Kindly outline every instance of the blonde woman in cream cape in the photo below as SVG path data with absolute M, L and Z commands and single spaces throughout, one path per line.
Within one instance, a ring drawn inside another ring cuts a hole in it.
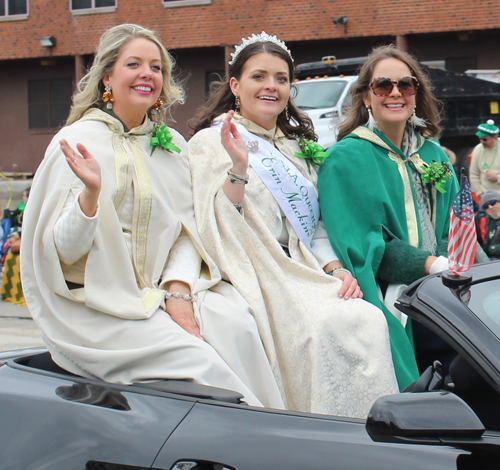
M 248 305 L 231 285 L 220 280 L 220 273 L 201 245 L 195 226 L 186 142 L 180 134 L 171 128 L 170 151 L 149 145 L 154 126 L 148 115 L 160 96 L 166 104 L 183 98 L 180 90 L 171 79 L 171 62 L 167 52 L 151 31 L 135 25 L 120 25 L 106 32 L 102 38 L 93 67 L 80 85 L 67 125 L 54 138 L 34 179 L 30 204 L 26 210 L 22 246 L 22 282 L 30 312 L 39 326 L 54 361 L 68 371 L 86 377 L 127 384 L 158 379 L 188 379 L 241 392 L 249 404 L 283 408 L 283 403 Z M 102 95 L 105 85 L 111 86 L 112 110 L 103 111 Z M 167 290 L 183 293 L 187 298 L 166 298 Z
M 273 192 L 265 183 L 263 174 L 271 172 L 272 179 L 281 181 L 289 175 L 293 181 L 304 180 L 300 184 L 309 185 L 308 200 L 304 197 L 303 204 L 316 198 L 316 172 L 313 166 L 293 154 L 302 151 L 292 134 L 315 137 L 310 123 L 289 100 L 293 63 L 285 44 L 263 38 L 238 47 L 230 68 L 230 81 L 220 85 L 191 124 L 196 133 L 188 143 L 196 219 L 203 243 L 223 273 L 223 277 L 234 285 L 252 307 L 268 357 L 288 408 L 293 410 L 365 418 L 374 400 L 380 396 L 398 392 L 392 361 L 386 321 L 381 311 L 364 301 L 356 281 L 347 270 L 337 269 L 330 276 L 326 273 L 342 267 L 329 244 L 321 221 L 303 232 L 312 232 L 308 240 L 301 232 L 301 224 L 286 217 Z M 265 169 L 258 173 L 252 153 L 260 156 Z M 221 115 L 223 109 L 232 111 Z

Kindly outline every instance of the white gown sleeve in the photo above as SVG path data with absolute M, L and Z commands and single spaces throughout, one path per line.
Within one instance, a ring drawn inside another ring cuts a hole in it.
M 167 263 L 163 273 L 160 288 L 164 290 L 167 283 L 175 280 L 184 282 L 189 285 L 192 291 L 194 285 L 200 276 L 201 264 L 201 258 L 188 235 L 183 229 L 171 249 Z
M 311 251 L 318 261 L 321 267 L 325 266 L 332 261 L 338 260 L 339 259 L 332 247 L 329 241 L 325 227 L 322 219 L 320 219 L 316 228 L 313 238 L 311 242 Z
M 87 217 L 81 209 L 78 201 L 80 193 L 75 196 L 71 191 L 57 221 L 54 227 L 54 240 L 59 257 L 62 262 L 69 265 L 73 264 L 89 252 L 94 239 L 98 223 L 99 207 L 93 217 Z

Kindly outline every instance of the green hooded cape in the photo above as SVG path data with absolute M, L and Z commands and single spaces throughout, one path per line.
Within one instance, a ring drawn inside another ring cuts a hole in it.
M 415 192 L 410 175 L 410 164 L 419 169 L 424 163 L 449 162 L 448 158 L 438 145 L 418 135 L 418 150 L 408 158 L 379 131 L 372 132 L 362 125 L 332 147 L 329 156 L 321 167 L 318 182 L 321 212 L 331 244 L 345 267 L 352 271 L 363 291 L 365 300 L 381 308 L 385 314 L 389 328 L 394 365 L 399 386 L 401 390 L 419 377 L 411 337 L 411 332 L 407 333 L 401 324 L 385 307 L 379 298 L 376 277 L 385 249 L 387 235 L 406 242 L 415 247 L 420 248 L 421 233 L 418 212 L 415 203 Z M 459 187 L 456 178 L 452 177 L 446 182 L 444 195 L 432 188 L 432 220 L 438 242 L 448 235 L 449 211 Z

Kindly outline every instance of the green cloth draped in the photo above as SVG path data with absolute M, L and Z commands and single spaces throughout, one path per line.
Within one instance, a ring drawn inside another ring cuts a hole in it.
M 351 133 L 330 149 L 330 156 L 320 168 L 318 183 L 321 212 L 331 243 L 344 266 L 353 272 L 363 291 L 366 300 L 382 309 L 388 322 L 394 364 L 399 386 L 401 390 L 418 378 L 418 374 L 413 347 L 411 331 L 406 331 L 398 320 L 388 311 L 380 300 L 375 277 L 384 253 L 387 236 L 409 242 L 405 203 L 416 211 L 417 225 L 414 229 L 421 241 L 420 225 L 418 218 L 418 210 L 415 204 L 415 192 L 410 177 L 411 191 L 406 194 L 397 163 L 388 157 L 391 150 L 405 161 L 403 153 L 380 132 L 375 132 L 383 142 L 380 146 Z M 445 184 L 446 193 L 437 192 L 435 202 L 435 228 L 437 241 L 448 236 L 449 211 L 454 197 L 459 189 L 456 178 L 451 178 Z M 430 164 L 434 161 L 449 162 L 448 158 L 439 146 L 419 136 L 418 153 L 421 159 Z M 405 162 L 405 167 L 409 177 L 411 163 Z

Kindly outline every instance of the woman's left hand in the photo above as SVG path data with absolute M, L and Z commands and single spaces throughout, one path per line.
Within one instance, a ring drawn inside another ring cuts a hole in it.
M 189 333 L 203 340 L 204 340 L 201 334 L 200 328 L 195 318 L 194 311 L 194 307 L 192 301 L 187 301 L 181 298 L 177 299 L 172 297 L 166 301 L 165 310 L 175 322 Z M 170 292 L 179 292 L 182 294 L 189 294 L 191 293 L 189 285 L 181 281 L 172 281 L 167 288 Z
M 340 271 L 334 272 L 334 277 L 342 280 L 342 284 L 341 288 L 339 292 L 339 297 L 347 300 L 351 298 L 363 298 L 363 294 L 359 285 L 358 284 L 357 279 L 354 278 L 351 273 Z
M 189 333 L 202 340 L 204 339 L 201 334 L 199 326 L 196 321 L 194 314 L 194 309 L 192 302 L 181 299 L 176 299 L 172 297 L 166 301 L 166 305 L 165 309 L 166 311 L 176 323 Z
M 359 286 L 357 281 L 348 270 L 343 271 L 339 270 L 334 272 L 333 276 L 343 281 L 341 288 L 339 292 L 339 297 L 347 300 L 350 298 L 363 298 L 363 294 Z M 336 269 L 341 268 L 345 269 L 339 260 L 334 260 L 324 266 L 324 270 L 327 274 Z

